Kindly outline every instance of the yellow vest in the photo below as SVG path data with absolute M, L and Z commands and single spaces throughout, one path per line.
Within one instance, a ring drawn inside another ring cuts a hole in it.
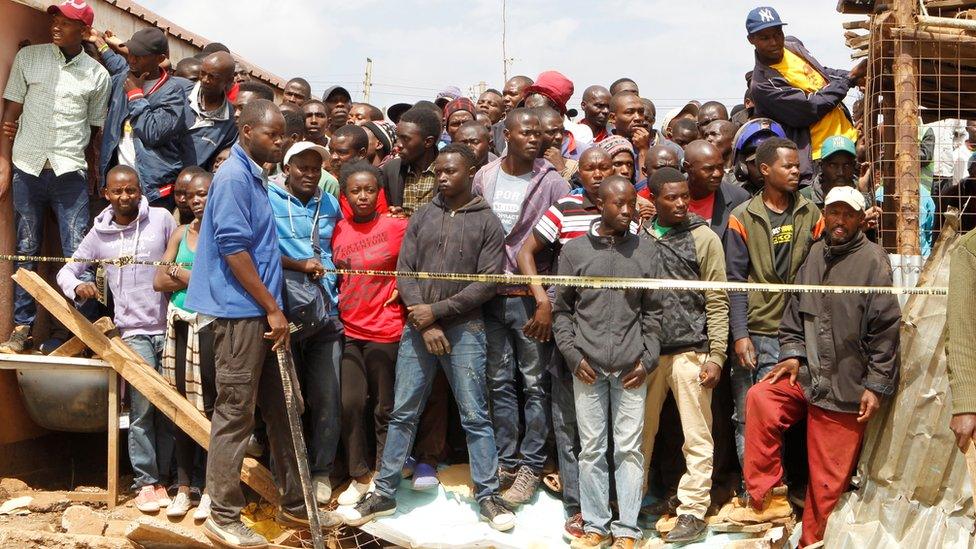
M 799 56 L 789 50 L 784 48 L 783 60 L 771 67 L 779 72 L 791 85 L 808 93 L 815 93 L 827 85 L 827 80 L 815 69 Z M 820 159 L 822 145 L 828 138 L 839 135 L 845 136 L 855 142 L 857 141 L 857 132 L 847 117 L 840 105 L 831 111 L 817 122 L 810 126 L 811 140 L 811 155 L 814 160 Z

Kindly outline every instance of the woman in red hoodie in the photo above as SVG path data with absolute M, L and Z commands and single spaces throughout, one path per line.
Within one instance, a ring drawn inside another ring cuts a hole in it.
M 345 342 L 341 366 L 342 436 L 352 483 L 337 499 L 340 505 L 355 505 L 369 491 L 377 457 L 382 456 L 389 417 L 393 406 L 395 367 L 399 343 L 403 329 L 405 312 L 398 298 L 395 278 L 363 275 L 342 275 L 339 289 L 340 317 L 345 328 Z M 339 269 L 395 271 L 408 219 L 390 217 L 377 211 L 378 198 L 382 192 L 380 171 L 369 163 L 361 160 L 344 165 L 340 174 L 341 192 L 353 213 L 338 222 L 333 237 L 333 259 Z M 370 459 L 365 428 L 367 411 L 373 414 L 375 426 L 376 452 L 374 458 Z M 367 400 L 373 403 L 372 410 L 367 410 Z

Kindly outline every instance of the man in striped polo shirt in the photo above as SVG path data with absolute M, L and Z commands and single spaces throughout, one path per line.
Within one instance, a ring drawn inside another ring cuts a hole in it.
M 527 275 L 538 275 L 535 257 L 539 251 L 556 251 L 569 240 L 587 234 L 593 222 L 601 217 L 595 204 L 601 182 L 614 173 L 611 156 L 602 147 L 590 147 L 580 157 L 578 169 L 584 188 L 584 194 L 566 196 L 552 205 L 539 221 L 518 254 L 517 261 L 520 273 Z M 563 497 L 563 505 L 568 517 L 565 527 L 567 533 L 575 538 L 583 536 L 583 524 L 580 506 L 577 457 L 579 450 L 573 389 L 573 372 L 565 367 L 562 354 L 555 350 L 549 368 L 552 381 L 551 404 L 553 427 L 555 435 Z M 535 315 L 525 325 L 525 335 L 544 342 L 550 341 L 552 334 L 552 298 L 541 285 L 531 285 L 530 289 L 538 305 Z

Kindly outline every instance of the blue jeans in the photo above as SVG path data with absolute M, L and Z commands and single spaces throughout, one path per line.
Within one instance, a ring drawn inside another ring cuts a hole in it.
M 405 327 L 399 348 L 396 369 L 394 405 L 390 420 L 379 472 L 375 480 L 376 491 L 387 497 L 394 497 L 401 478 L 401 470 L 412 448 L 418 422 L 430 393 L 435 371 L 438 365 L 443 369 L 449 382 L 459 410 L 462 426 L 466 434 L 471 475 L 475 488 L 476 499 L 480 501 L 496 494 L 498 490 L 496 448 L 488 409 L 485 376 L 486 344 L 485 330 L 482 321 L 470 321 L 445 330 L 446 337 L 451 347 L 449 355 L 437 356 L 428 352 L 420 333 L 409 326 Z
M 142 487 L 162 483 L 164 475 L 168 475 L 175 445 L 175 441 L 168 417 L 159 411 L 142 395 L 130 386 L 130 408 L 128 438 L 128 450 L 134 477 L 133 489 L 137 490 Z M 165 339 L 163 334 L 156 335 L 137 335 L 125 337 L 124 341 L 150 365 L 158 372 L 161 371 L 161 360 Z
M 596 381 L 589 386 L 574 377 L 574 391 L 581 448 L 579 455 L 579 476 L 581 504 L 585 531 L 605 535 L 609 532 L 615 537 L 641 539 L 642 533 L 637 523 L 642 493 L 643 467 L 643 456 L 640 450 L 643 429 L 645 401 L 647 390 L 645 383 L 634 389 L 625 389 L 621 381 L 622 374 L 606 374 L 598 372 Z M 618 520 L 611 522 L 609 470 L 607 457 L 608 433 L 612 429 L 614 447 L 613 464 L 618 507 Z
M 575 403 L 573 376 L 564 365 L 563 355 L 556 350 L 552 354 L 552 360 L 557 368 L 550 369 L 551 374 L 552 421 L 562 489 L 562 499 L 564 508 L 570 517 L 580 512 L 579 477 L 579 466 L 577 458 L 580 450 Z
M 483 306 L 487 339 L 487 360 L 488 382 L 491 393 L 492 414 L 499 465 L 508 471 L 524 464 L 540 474 L 546 458 L 544 447 L 549 428 L 548 366 L 553 349 L 552 343 L 542 343 L 524 335 L 523 327 L 534 312 L 536 302 L 530 297 L 506 296 L 498 295 Z M 519 441 L 520 427 L 516 376 L 519 372 L 522 377 L 525 422 L 521 445 Z
M 339 372 L 343 346 L 341 327 L 337 318 L 333 322 L 311 337 L 293 344 L 292 351 L 305 403 L 305 425 L 310 435 L 308 447 L 310 470 L 313 475 L 327 475 L 331 473 L 337 450 L 340 430 L 339 420 L 341 416 L 340 401 L 340 376 Z
M 752 334 L 750 336 L 757 354 L 757 365 L 755 370 L 750 370 L 739 365 L 737 359 L 733 358 L 731 380 L 734 402 L 734 408 L 733 420 L 735 424 L 735 434 L 736 448 L 740 465 L 743 465 L 745 437 L 745 423 L 746 401 L 747 392 L 755 383 L 769 372 L 779 362 L 779 342 L 777 337 Z
M 12 185 L 17 235 L 16 254 L 21 255 L 37 255 L 40 250 L 43 233 L 45 212 L 49 206 L 57 219 L 63 257 L 71 257 L 89 229 L 89 189 L 87 175 L 84 171 L 75 171 L 56 176 L 53 170 L 45 169 L 36 177 L 14 167 Z M 36 315 L 36 304 L 32 296 L 19 286 L 14 284 L 14 325 L 33 325 Z M 25 268 L 32 271 L 36 270 L 36 262 L 17 262 L 14 269 Z

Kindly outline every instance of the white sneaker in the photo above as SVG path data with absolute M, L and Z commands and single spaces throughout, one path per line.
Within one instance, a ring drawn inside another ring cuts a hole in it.
M 161 508 L 167 507 L 171 504 L 171 499 L 168 495 L 166 487 L 161 485 L 155 485 L 155 492 L 158 503 Z
M 211 498 L 208 494 L 204 493 L 201 497 L 199 504 L 193 514 L 193 520 L 205 520 L 210 517 L 211 507 Z
M 316 500 L 319 505 L 323 505 L 328 504 L 332 496 L 332 488 L 331 481 L 328 475 L 316 475 L 313 479 L 313 484 L 316 490 Z
M 361 501 L 369 492 L 373 491 L 375 487 L 372 481 L 364 484 L 360 483 L 353 479 L 345 490 L 338 496 L 337 501 L 339 505 L 355 505 Z
M 181 518 L 185 516 L 191 507 L 189 495 L 182 492 L 178 492 L 171 502 L 167 509 L 166 514 L 167 517 Z

